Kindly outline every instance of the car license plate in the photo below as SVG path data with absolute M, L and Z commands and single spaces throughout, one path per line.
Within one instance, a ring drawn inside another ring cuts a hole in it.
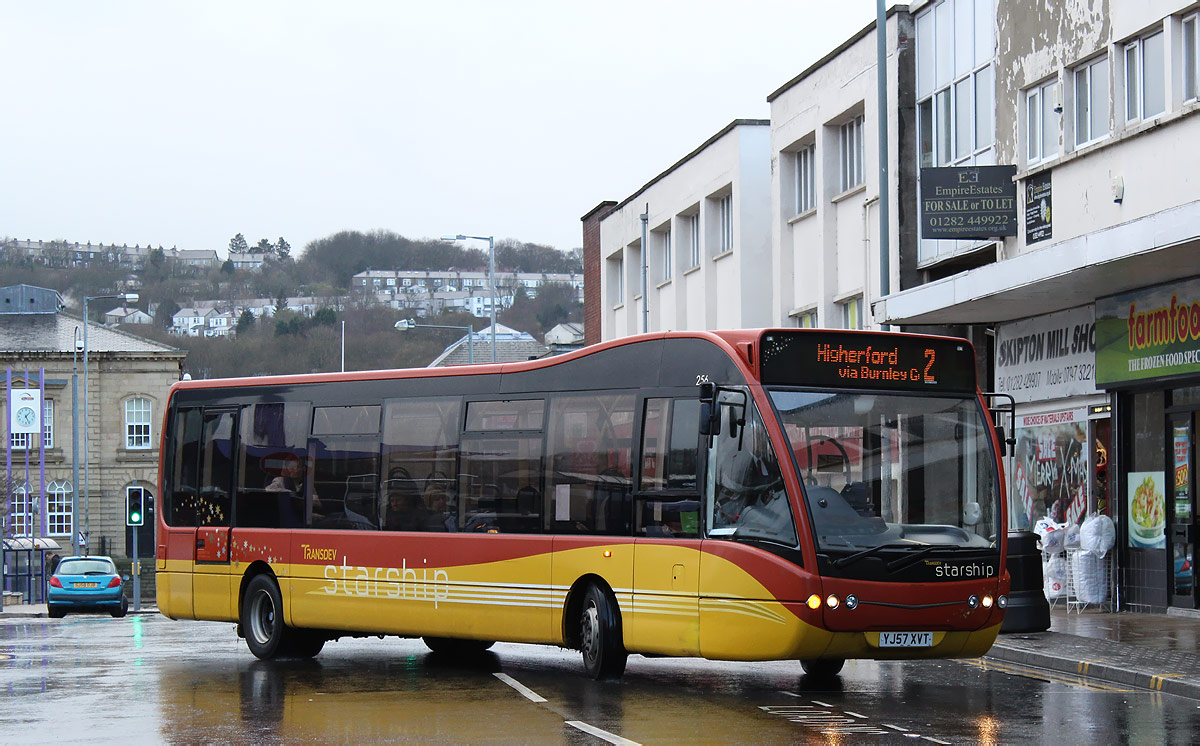
M 933 643 L 933 632 L 879 632 L 879 647 L 930 647 Z
M 81 582 L 79 583 L 74 583 L 72 587 L 81 588 L 96 588 L 99 584 L 95 582 Z

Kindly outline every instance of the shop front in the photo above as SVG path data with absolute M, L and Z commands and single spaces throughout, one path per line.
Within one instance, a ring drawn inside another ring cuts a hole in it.
M 1200 276 L 1097 299 L 1096 306 L 1096 384 L 1113 394 L 1116 437 L 1114 479 L 1120 567 L 1119 584 L 1123 609 L 1160 612 L 1168 608 L 1200 609 L 1194 565 L 1198 528 L 1196 460 L 1200 421 Z

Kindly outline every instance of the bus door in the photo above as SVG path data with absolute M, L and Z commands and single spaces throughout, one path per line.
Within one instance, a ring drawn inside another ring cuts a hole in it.
M 203 619 L 236 620 L 238 614 L 236 594 L 237 582 L 231 575 L 230 554 L 231 497 L 234 489 L 237 422 L 237 410 L 220 410 L 206 409 L 203 413 L 198 491 L 196 506 L 195 568 L 193 582 L 193 598 L 195 617 Z
M 687 398 L 647 398 L 643 409 L 641 447 L 639 462 L 639 490 L 634 495 L 634 603 L 625 634 L 627 644 L 641 651 L 673 655 L 698 655 L 700 650 L 699 632 L 700 506 L 697 465 L 700 402 L 692 395 Z
M 194 615 L 193 596 L 193 575 L 196 557 L 195 549 L 197 528 L 196 510 L 199 491 L 199 455 L 201 443 L 202 411 L 198 408 L 177 409 L 172 418 L 169 447 L 164 466 L 161 523 L 157 537 L 157 601 L 160 611 L 171 618 L 190 618 Z

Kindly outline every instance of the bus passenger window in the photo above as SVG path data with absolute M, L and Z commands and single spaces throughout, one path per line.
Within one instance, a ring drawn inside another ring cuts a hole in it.
M 306 445 L 311 406 L 306 402 L 263 402 L 244 408 L 241 414 L 239 448 L 241 464 L 235 509 L 235 525 L 242 527 L 290 528 L 305 526 Z
M 231 412 L 204 414 L 202 442 L 205 446 L 201 456 L 201 471 L 196 513 L 198 526 L 229 526 L 231 521 L 231 501 L 234 471 L 233 432 L 235 413 Z
M 556 395 L 551 401 L 547 433 L 546 526 L 557 533 L 628 535 L 631 527 L 632 455 L 635 397 L 620 392 L 580 395 Z
M 383 406 L 382 471 L 386 478 L 381 488 L 387 513 L 392 492 L 421 495 L 427 510 L 441 519 L 435 523 L 431 517 L 426 530 L 457 530 L 456 484 L 462 405 L 460 396 L 384 400 Z
M 506 437 L 472 436 L 464 439 L 461 450 L 461 468 L 459 474 L 460 530 L 481 533 L 528 533 L 541 531 L 541 507 L 538 489 L 532 485 L 541 483 L 542 438 L 538 436 Z
M 323 436 L 310 438 L 308 446 L 308 456 L 312 464 L 311 488 L 312 498 L 312 512 L 311 523 L 312 527 L 342 529 L 379 529 L 378 466 L 378 439 L 348 436 Z

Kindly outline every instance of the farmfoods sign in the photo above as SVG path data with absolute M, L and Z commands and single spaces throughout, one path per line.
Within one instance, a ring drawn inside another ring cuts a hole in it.
M 1101 385 L 1184 374 L 1200 374 L 1200 277 L 1099 299 L 1096 305 L 1097 382 Z
M 984 239 L 1017 235 L 1015 166 L 973 166 L 945 168 L 922 168 L 920 189 L 921 205 L 921 237 L 927 239 Z

